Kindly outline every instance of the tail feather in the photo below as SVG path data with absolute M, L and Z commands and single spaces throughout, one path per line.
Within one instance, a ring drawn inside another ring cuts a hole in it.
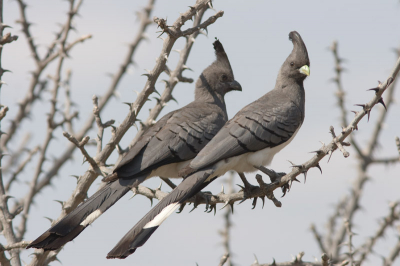
M 121 179 L 107 184 L 74 210 L 56 224 L 27 246 L 27 248 L 40 248 L 46 250 L 56 250 L 79 235 L 82 231 L 102 214 L 130 190 L 131 187 L 136 186 L 142 182 L 143 182 L 146 176 L 142 176 L 133 180 L 125 180 Z
M 168 216 L 172 214 L 183 202 L 194 195 L 211 182 L 207 180 L 213 172 L 212 169 L 207 169 L 195 173 L 186 178 L 169 194 L 164 198 L 149 212 L 130 230 L 108 254 L 106 258 L 116 258 L 123 259 L 135 252 L 137 248 L 145 244 L 146 242 L 154 232 Z

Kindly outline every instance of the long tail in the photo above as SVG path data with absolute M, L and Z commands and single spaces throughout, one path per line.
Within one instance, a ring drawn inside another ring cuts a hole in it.
M 187 199 L 193 196 L 210 183 L 213 180 L 207 180 L 213 173 L 212 169 L 207 169 L 194 173 L 186 178 L 169 194 L 164 198 L 151 210 L 130 230 L 108 254 L 106 258 L 116 258 L 123 259 L 135 252 L 136 249 L 144 244 L 161 224 L 170 215 Z
M 107 184 L 74 210 L 45 232 L 30 244 L 26 247 L 29 248 L 33 247 L 48 250 L 54 250 L 58 249 L 68 242 L 72 240 L 80 234 L 86 227 L 92 223 L 109 208 L 113 205 L 133 187 L 138 185 L 145 180 L 146 176 L 141 176 L 137 178 L 128 180 L 120 179 Z

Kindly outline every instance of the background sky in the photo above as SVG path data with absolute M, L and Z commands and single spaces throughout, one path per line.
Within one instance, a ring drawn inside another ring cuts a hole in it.
M 195 42 L 187 64 L 194 71 L 183 74 L 194 79 L 215 59 L 212 44 L 216 36 L 222 42 L 229 57 L 236 79 L 243 86 L 243 92 L 233 92 L 226 96 L 229 117 L 273 88 L 278 70 L 293 48 L 288 38 L 289 31 L 298 30 L 307 46 L 311 63 L 311 76 L 305 81 L 306 97 L 306 117 L 303 126 L 291 144 L 274 157 L 271 167 L 277 171 L 290 171 L 290 162 L 303 163 L 313 156 L 309 152 L 330 141 L 329 126 L 335 126 L 337 133 L 340 129 L 339 111 L 336 105 L 335 86 L 330 80 L 334 75 L 333 57 L 328 48 L 334 40 L 339 41 L 339 54 L 346 59 L 343 83 L 346 93 L 346 107 L 351 110 L 358 110 L 353 105 L 369 101 L 374 94 L 365 90 L 377 86 L 377 81 L 386 79 L 396 60 L 391 48 L 400 47 L 400 2 L 394 0 L 374 1 L 348 0 L 326 1 L 314 0 L 292 1 L 214 1 L 214 9 L 225 11 L 224 16 L 208 28 L 209 36 L 200 35 Z M 256 254 L 260 262 L 287 261 L 302 250 L 307 261 L 321 255 L 309 229 L 311 223 L 315 223 L 322 230 L 338 199 L 348 192 L 356 173 L 355 151 L 350 148 L 350 157 L 346 159 L 338 152 L 334 153 L 328 165 L 326 157 L 321 163 L 323 175 L 316 168 L 309 171 L 306 185 L 296 183 L 288 195 L 282 199 L 283 208 L 276 208 L 271 201 L 251 211 L 251 200 L 236 207 L 233 217 L 232 240 L 233 261 L 239 265 L 251 265 Z M 145 245 L 125 260 L 106 260 L 105 256 L 128 230 L 150 209 L 150 201 L 140 195 L 129 201 L 127 195 L 62 251 L 58 257 L 64 265 L 196 265 L 217 265 L 224 252 L 218 232 L 223 226 L 222 210 L 215 215 L 203 213 L 203 205 L 189 215 L 190 205 L 180 214 L 173 214 Z M 70 41 L 84 34 L 92 34 L 93 38 L 74 48 L 64 66 L 64 73 L 67 68 L 72 69 L 72 96 L 81 114 L 76 129 L 80 128 L 92 110 L 92 94 L 103 95 L 111 82 L 105 73 L 115 73 L 127 51 L 127 44 L 133 39 L 139 26 L 134 13 L 147 5 L 147 1 L 106 0 L 86 0 L 74 22 L 77 31 L 71 34 Z M 367 183 L 361 203 L 364 209 L 356 214 L 354 230 L 358 235 L 353 238 L 355 243 L 362 243 L 376 231 L 379 217 L 386 215 L 389 201 L 399 200 L 400 168 L 398 164 L 390 167 L 376 166 L 370 168 L 371 181 Z M 16 1 L 4 1 L 4 22 L 12 26 L 11 32 L 20 36 L 17 42 L 5 46 L 2 60 L 4 67 L 13 71 L 2 76 L 7 83 L 2 90 L 2 103 L 11 107 L 6 119 L 14 117 L 18 102 L 26 92 L 29 80 L 29 72 L 34 66 L 26 41 L 16 21 L 20 16 Z M 152 69 L 162 46 L 162 40 L 157 38 L 156 28 L 153 24 L 147 31 L 148 41 L 140 43 L 134 59 L 136 66 L 131 66 L 118 88 L 119 97 L 111 100 L 102 114 L 103 121 L 115 118 L 117 126 L 123 120 L 128 110 L 122 102 L 136 100 L 136 91 L 142 90 L 146 81 L 143 69 Z M 46 188 L 36 199 L 30 215 L 26 240 L 33 240 L 51 225 L 44 217 L 58 218 L 61 206 L 52 200 L 67 200 L 76 185 L 76 180 L 70 175 L 82 175 L 88 166 L 81 165 L 82 155 L 76 151 L 73 161 L 65 165 L 51 187 Z M 34 23 L 31 30 L 37 44 L 43 45 L 39 52 L 53 39 L 52 33 L 58 30 L 57 23 L 64 23 L 68 6 L 66 1 L 43 0 L 29 1 L 28 20 Z M 384 157 L 396 156 L 395 136 L 400 136 L 399 107 L 399 93 L 395 92 L 397 103 L 393 105 L 383 130 L 377 155 Z M 50 108 L 47 100 L 35 104 L 31 120 L 25 122 L 14 143 L 28 131 L 35 133 L 32 143 L 41 143 L 46 125 L 46 113 Z M 153 17 L 167 18 L 170 24 L 195 1 L 156 1 Z M 194 84 L 179 84 L 175 88 L 174 95 L 179 104 L 171 101 L 161 115 L 192 102 Z M 364 118 L 360 123 L 356 136 L 361 146 L 366 144 L 381 105 L 372 110 L 369 124 Z M 396 230 L 391 230 L 385 240 L 380 242 L 375 251 L 379 254 L 386 256 L 395 243 Z M 28 180 L 35 168 L 32 163 L 26 168 L 20 184 L 14 186 L 13 195 L 23 195 L 29 187 L 23 182 Z M 57 130 L 50 153 L 56 157 L 67 143 L 61 130 Z M 125 136 L 121 144 L 125 147 L 137 132 L 133 127 Z M 139 117 L 145 119 L 155 100 L 145 104 Z M 206 189 L 218 194 L 223 177 Z M 174 68 L 179 55 L 172 51 L 167 66 Z M 376 265 L 381 263 L 380 257 L 374 256 L 364 265 Z M 155 178 L 144 184 L 154 188 L 160 184 L 159 179 Z M 93 195 L 101 181 L 97 179 L 88 194 Z M 32 250 L 24 252 L 23 260 L 29 263 Z M 178 40 L 173 49 L 182 49 L 184 41 Z M 156 90 L 163 91 L 163 83 L 157 83 Z M 256 185 L 254 175 L 248 175 L 249 181 Z M 205 19 L 216 12 L 210 10 L 205 13 Z M 112 163 L 117 159 L 114 154 L 107 162 Z M 91 131 L 89 135 L 94 139 L 97 132 Z M 9 127 L 5 118 L 3 128 Z M 111 136 L 107 130 L 105 141 Z M 235 184 L 242 182 L 235 176 Z M 54 67 L 45 75 L 54 73 Z

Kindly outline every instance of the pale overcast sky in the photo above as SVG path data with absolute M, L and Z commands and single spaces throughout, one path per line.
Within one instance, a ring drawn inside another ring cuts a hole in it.
M 301 164 L 313 156 L 307 153 L 322 146 L 319 141 L 330 142 L 329 125 L 340 129 L 339 111 L 335 104 L 335 85 L 329 81 L 334 76 L 332 55 L 328 48 L 334 40 L 339 40 L 339 54 L 346 59 L 343 83 L 346 93 L 346 106 L 350 109 L 358 110 L 352 105 L 367 102 L 374 94 L 365 90 L 377 86 L 377 80 L 385 80 L 396 59 L 391 49 L 400 46 L 400 2 L 395 0 L 370 1 L 352 0 L 323 1 L 319 0 L 287 1 L 214 1 L 214 9 L 225 11 L 224 16 L 208 28 L 209 36 L 198 36 L 187 65 L 195 71 L 184 74 L 194 79 L 215 59 L 212 44 L 215 36 L 221 40 L 229 57 L 236 78 L 241 84 L 244 92 L 232 92 L 226 98 L 230 118 L 243 107 L 273 88 L 279 68 L 293 47 L 287 36 L 291 30 L 298 30 L 307 46 L 311 63 L 311 76 L 305 81 L 306 95 L 306 116 L 304 124 L 293 142 L 275 157 L 270 167 L 278 171 L 290 171 L 288 160 Z M 233 261 L 238 265 L 251 265 L 256 254 L 260 262 L 287 261 L 300 251 L 305 251 L 305 260 L 313 260 L 321 255 L 309 229 L 313 221 L 322 230 L 335 202 L 348 191 L 356 172 L 355 152 L 350 148 L 350 157 L 346 159 L 336 151 L 329 163 L 324 159 L 321 163 L 323 175 L 316 169 L 310 170 L 306 185 L 296 183 L 288 195 L 282 199 L 283 207 L 278 209 L 270 202 L 251 211 L 251 200 L 236 207 L 233 217 L 232 240 Z M 150 201 L 140 195 L 129 201 L 127 195 L 64 249 L 58 256 L 63 265 L 176 265 L 217 265 L 224 252 L 218 232 L 223 226 L 222 210 L 215 215 L 203 213 L 203 205 L 189 215 L 190 205 L 180 214 L 173 214 L 145 245 L 125 260 L 106 260 L 105 256 L 128 230 L 150 209 Z M 86 0 L 74 22 L 77 31 L 71 35 L 70 40 L 85 34 L 92 34 L 93 38 L 78 46 L 71 52 L 64 69 L 72 68 L 72 97 L 78 105 L 81 119 L 78 126 L 85 122 L 87 116 L 92 110 L 92 94 L 100 95 L 109 87 L 110 79 L 105 73 L 115 73 L 127 51 L 126 44 L 132 40 L 138 28 L 135 12 L 148 3 L 144 0 L 126 1 Z M 9 118 L 16 114 L 17 102 L 27 90 L 30 70 L 34 67 L 23 33 L 19 31 L 21 25 L 14 23 L 20 15 L 16 1 L 4 1 L 4 22 L 13 27 L 12 32 L 20 36 L 17 42 L 7 45 L 3 52 L 2 65 L 13 72 L 2 76 L 8 85 L 2 88 L 2 103 L 10 107 Z M 378 218 L 386 214 L 388 202 L 399 199 L 399 165 L 388 167 L 372 167 L 370 172 L 372 181 L 367 184 L 361 203 L 365 210 L 356 214 L 354 231 L 360 235 L 354 237 L 355 244 L 361 243 L 376 231 Z M 33 240 L 51 225 L 44 217 L 58 218 L 61 206 L 52 200 L 67 200 L 77 182 L 71 175 L 80 175 L 87 169 L 87 165 L 81 166 L 82 155 L 76 151 L 74 161 L 65 165 L 51 187 L 47 188 L 36 199 L 36 204 L 31 211 L 26 240 Z M 137 65 L 131 67 L 118 88 L 120 99 L 113 99 L 102 114 L 103 120 L 114 119 L 118 125 L 127 114 L 127 108 L 122 102 L 136 100 L 135 90 L 140 91 L 145 85 L 144 69 L 152 69 L 163 43 L 157 37 L 156 28 L 153 24 L 146 32 L 150 40 L 141 44 L 134 59 Z M 27 14 L 36 43 L 46 45 L 53 37 L 52 33 L 58 29 L 57 23 L 64 23 L 68 5 L 66 1 L 45 0 L 37 1 L 30 0 Z M 394 104 L 383 131 L 378 154 L 387 157 L 396 155 L 395 136 L 400 136 L 399 105 Z M 153 16 L 166 18 L 170 24 L 196 0 L 156 1 Z M 48 102 L 44 101 L 35 105 L 34 123 L 26 121 L 23 129 L 35 132 L 35 140 L 42 142 Z M 173 94 L 180 104 L 170 102 L 161 115 L 183 106 L 193 100 L 194 84 L 178 84 Z M 371 112 L 371 121 L 362 120 L 356 135 L 361 144 L 365 144 L 381 106 Z M 384 243 L 380 243 L 376 250 L 379 254 L 386 255 L 395 241 L 393 229 Z M 66 141 L 59 130 L 50 152 L 56 157 L 65 146 Z M 22 195 L 28 187 L 21 181 L 13 190 L 14 195 Z M 223 177 L 206 189 L 218 194 Z M 133 128 L 121 142 L 126 147 L 137 131 Z M 168 64 L 173 69 L 179 54 L 172 52 Z M 146 118 L 153 101 L 146 104 L 139 117 Z M 155 178 L 144 184 L 155 188 L 161 182 Z M 377 265 L 381 259 L 373 256 L 365 265 Z M 32 250 L 24 252 L 23 260 L 29 263 Z M 175 43 L 174 49 L 182 49 L 183 39 Z M 88 193 L 92 194 L 100 183 L 98 179 Z M 163 83 L 157 83 L 157 90 L 163 91 Z M 248 176 L 251 183 L 256 184 L 253 174 Z M 34 165 L 25 170 L 27 178 Z M 205 19 L 215 12 L 208 10 Z M 93 131 L 89 134 L 93 139 L 97 133 Z M 399 92 L 394 95 L 399 103 Z M 114 155 L 108 162 L 116 161 Z M 236 176 L 235 183 L 242 183 Z

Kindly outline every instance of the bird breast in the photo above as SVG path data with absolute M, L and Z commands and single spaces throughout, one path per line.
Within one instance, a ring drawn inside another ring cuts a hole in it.
M 300 128 L 300 126 L 294 133 L 289 140 L 279 145 L 272 148 L 267 148 L 254 152 L 250 152 L 237 156 L 225 159 L 218 162 L 215 166 L 215 171 L 213 175 L 208 178 L 210 180 L 216 176 L 220 176 L 231 170 L 235 171 L 239 173 L 248 173 L 255 172 L 257 169 L 253 166 L 266 166 L 270 164 L 274 156 L 291 142 L 294 138 Z

